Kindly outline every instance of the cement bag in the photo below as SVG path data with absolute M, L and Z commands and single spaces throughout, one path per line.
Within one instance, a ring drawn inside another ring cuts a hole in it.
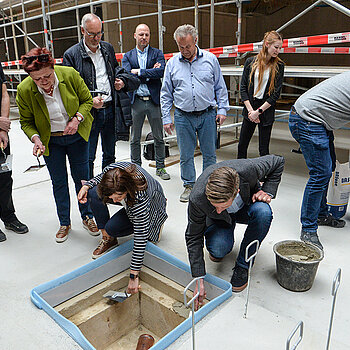
M 336 160 L 336 166 L 335 170 L 332 174 L 329 184 L 327 198 L 327 202 L 328 212 L 332 214 L 335 218 L 339 219 L 345 215 L 347 208 L 349 198 L 350 188 L 350 173 L 349 162 L 341 164 Z

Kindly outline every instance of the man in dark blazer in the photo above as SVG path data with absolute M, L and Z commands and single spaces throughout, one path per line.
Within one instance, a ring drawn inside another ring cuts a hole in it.
M 268 233 L 272 219 L 272 213 L 269 203 L 275 197 L 284 167 L 284 160 L 283 156 L 268 155 L 260 158 L 231 160 L 221 162 L 208 167 L 197 180 L 190 194 L 188 210 L 188 224 L 185 235 L 191 270 L 193 277 L 204 277 L 206 273 L 203 254 L 204 238 L 206 247 L 209 253 L 209 257 L 213 262 L 218 262 L 232 250 L 234 242 L 234 229 L 236 223 L 248 224 L 242 241 L 231 281 L 233 292 L 240 292 L 246 287 L 248 278 L 247 270 L 249 265 L 245 262 L 245 251 L 247 246 L 256 239 L 261 243 Z M 204 280 L 200 279 L 200 292 L 197 307 L 202 304 L 205 297 Z
M 160 99 L 161 79 L 164 73 L 165 63 L 164 55 L 161 50 L 154 48 L 149 45 L 150 37 L 150 28 L 145 24 L 141 24 L 136 27 L 134 35 L 136 42 L 136 47 L 124 55 L 122 62 L 123 68 L 135 75 L 141 80 L 141 84 L 137 90 L 129 93 L 132 105 L 132 115 L 133 123 L 131 131 L 131 140 L 130 144 L 131 150 L 131 161 L 141 166 L 141 151 L 140 142 L 143 124 L 146 114 L 149 121 L 154 140 L 154 144 L 156 165 L 156 175 L 165 180 L 170 179 L 170 175 L 166 172 L 164 163 L 165 155 L 165 146 L 163 138 L 163 130 L 160 107 Z

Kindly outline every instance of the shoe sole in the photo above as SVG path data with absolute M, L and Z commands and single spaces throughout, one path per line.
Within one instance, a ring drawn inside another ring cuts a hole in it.
M 184 199 L 180 198 L 180 202 L 185 203 L 186 203 L 190 200 L 188 199 Z
M 28 232 L 30 230 L 28 229 L 27 229 L 23 231 L 20 232 L 12 228 L 5 225 L 5 229 L 10 230 L 18 234 L 24 234 Z
M 108 252 L 115 248 L 120 244 L 118 242 L 117 244 L 111 247 L 101 254 L 97 255 L 92 254 L 92 259 L 96 259 L 102 256 Z
M 88 227 L 86 227 L 83 223 L 83 228 L 86 229 L 91 236 L 99 236 L 101 232 L 100 231 L 99 229 L 97 232 L 94 232 L 90 231 Z
M 239 287 L 236 287 L 232 286 L 232 291 L 236 293 L 243 291 L 247 286 L 248 282 L 247 283 Z

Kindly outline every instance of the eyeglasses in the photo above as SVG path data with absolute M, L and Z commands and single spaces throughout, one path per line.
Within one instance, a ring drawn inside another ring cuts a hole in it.
M 45 63 L 49 61 L 50 57 L 50 55 L 48 54 L 40 54 L 42 55 L 32 56 L 26 56 L 22 58 L 22 61 L 26 61 L 27 64 L 30 64 L 36 60 L 41 63 Z
M 103 37 L 101 36 L 105 33 L 103 31 L 96 33 L 89 33 L 86 29 L 85 32 L 90 38 L 99 37 Z

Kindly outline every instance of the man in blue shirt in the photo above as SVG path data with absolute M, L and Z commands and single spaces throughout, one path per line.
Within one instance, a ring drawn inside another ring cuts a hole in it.
M 196 145 L 196 135 L 198 135 L 201 150 L 203 157 L 203 170 L 216 162 L 216 123 L 222 124 L 226 118 L 226 112 L 229 108 L 227 89 L 223 78 L 217 58 L 210 52 L 201 50 L 197 45 L 198 34 L 196 29 L 191 25 L 181 25 L 174 33 L 174 38 L 177 43 L 180 52 L 170 59 L 166 67 L 161 92 L 161 106 L 164 130 L 170 135 L 174 127 L 170 114 L 173 103 L 175 107 L 174 120 L 180 154 L 180 160 L 181 176 L 185 189 L 180 198 L 180 202 L 188 202 L 190 193 L 196 180 L 196 175 L 194 163 L 194 152 Z M 215 108 L 216 104 L 218 108 L 216 112 Z
M 140 142 L 143 124 L 146 114 L 149 121 L 154 140 L 154 145 L 156 165 L 156 175 L 165 180 L 169 180 L 170 176 L 164 168 L 165 148 L 160 107 L 160 97 L 161 79 L 164 73 L 165 61 L 163 53 L 158 49 L 154 48 L 149 45 L 150 37 L 150 28 L 145 24 L 141 24 L 136 27 L 134 35 L 136 42 L 136 47 L 124 55 L 122 62 L 123 68 L 135 75 L 141 80 L 141 84 L 137 90 L 129 93 L 132 105 L 132 115 L 133 123 L 131 131 L 131 140 L 130 145 L 132 162 L 141 166 L 141 151 Z

